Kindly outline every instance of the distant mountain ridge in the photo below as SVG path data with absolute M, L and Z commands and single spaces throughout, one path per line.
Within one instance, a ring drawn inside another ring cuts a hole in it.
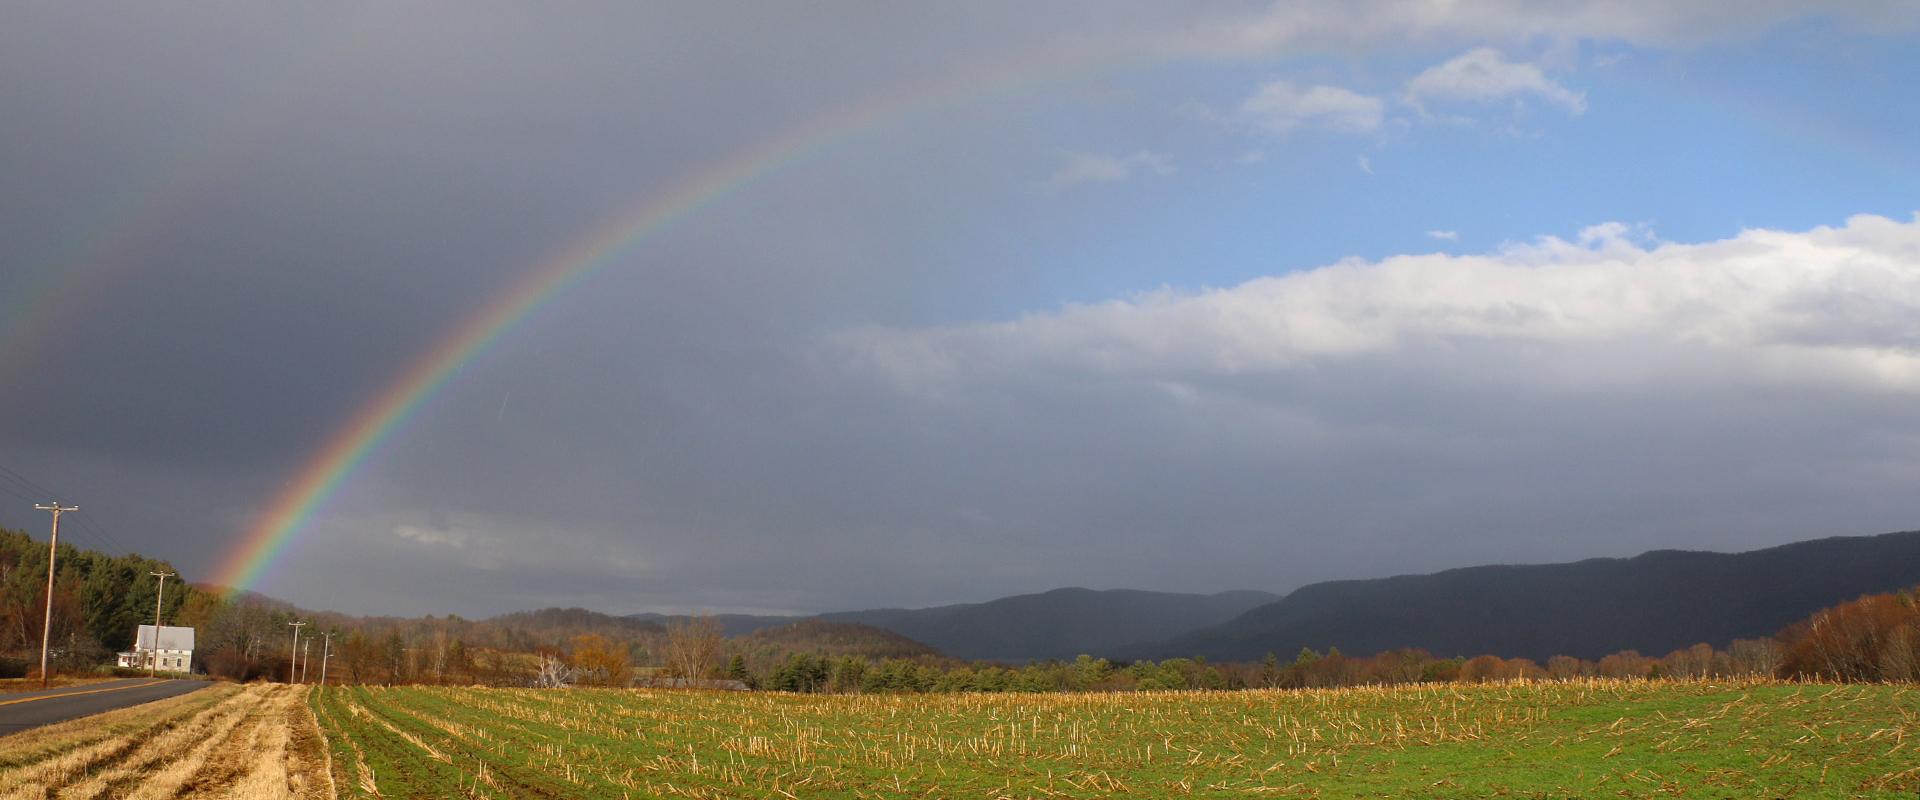
M 1255 591 L 1232 591 L 1215 594 L 1191 594 L 1122 589 L 1096 590 L 1075 587 L 1002 598 L 991 601 L 916 609 L 880 609 L 822 614 L 818 619 L 860 623 L 895 632 L 961 659 L 1019 662 L 1049 659 L 1070 659 L 1082 654 L 1107 655 L 1133 645 L 1162 640 L 1224 622 L 1252 608 L 1279 599 L 1278 595 Z
M 1625 559 L 1602 558 L 1562 564 L 1480 566 L 1426 574 L 1312 584 L 1221 624 L 1115 654 L 1125 657 L 1205 656 L 1216 660 L 1253 660 L 1271 652 L 1287 658 L 1305 647 L 1363 655 L 1403 647 L 1421 647 L 1441 656 L 1489 654 L 1542 660 L 1555 654 L 1591 658 L 1629 649 L 1656 656 L 1700 642 L 1723 646 L 1733 639 L 1767 637 L 1820 609 L 1861 596 L 1920 584 L 1920 531 L 1827 538 L 1738 553 L 1660 550 Z
M 877 609 L 790 616 L 715 614 L 728 638 L 776 643 L 812 650 L 924 655 L 920 644 L 954 658 L 1014 662 L 1072 658 L 1083 653 L 1120 660 L 1201 656 L 1217 660 L 1252 661 L 1270 652 L 1287 659 L 1304 647 L 1361 655 L 1414 646 L 1443 657 L 1486 654 L 1542 660 L 1557 654 L 1591 659 L 1627 649 L 1657 656 L 1701 641 L 1719 647 L 1737 638 L 1765 638 L 1819 610 L 1860 597 L 1920 585 L 1920 531 L 1867 536 L 1833 537 L 1738 553 L 1657 550 L 1626 558 L 1600 558 L 1559 564 L 1475 566 L 1427 574 L 1317 583 L 1283 596 L 1254 590 L 1205 594 L 1066 588 L 987 601 L 916 609 Z M 580 609 L 555 608 L 501 615 L 481 621 L 512 630 L 529 642 L 561 642 L 581 632 L 635 638 L 664 637 L 667 625 L 685 616 L 638 614 L 616 617 Z M 904 637 L 900 642 L 857 629 L 798 625 L 810 621 L 857 623 Z M 292 608 L 280 600 L 248 593 L 254 602 Z

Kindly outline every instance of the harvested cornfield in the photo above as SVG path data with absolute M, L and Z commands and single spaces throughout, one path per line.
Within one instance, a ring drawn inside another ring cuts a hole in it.
M 51 798 L 124 798 L 147 800 L 182 797 L 257 798 L 333 798 L 324 752 L 302 687 L 218 684 L 197 692 L 36 729 L 0 739 L 0 800 Z
M 1310 691 L 1021 695 L 843 696 L 655 691 L 444 688 L 339 688 L 314 697 L 341 796 L 378 797 L 1000 798 L 1245 796 L 1396 797 L 1524 796 L 1911 797 L 1920 789 L 1920 761 L 1907 737 L 1920 735 L 1920 692 L 1910 687 L 1727 682 L 1587 681 L 1474 686 L 1443 685 Z

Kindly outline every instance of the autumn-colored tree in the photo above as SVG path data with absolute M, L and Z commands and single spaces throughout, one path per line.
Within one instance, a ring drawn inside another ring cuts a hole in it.
M 1783 632 L 1780 638 L 1786 646 L 1779 673 L 1786 677 L 1811 677 L 1843 681 L 1920 681 L 1920 589 L 1894 593 L 1871 595 L 1817 613 Z
M 348 633 L 339 644 L 338 656 L 347 673 L 348 682 L 355 683 L 369 682 L 371 678 L 370 671 L 379 659 L 375 647 L 361 631 L 355 630 Z
M 1434 660 L 1432 654 L 1417 647 L 1379 653 L 1370 660 L 1365 671 L 1371 682 L 1390 684 L 1414 683 L 1420 681 L 1427 665 Z
M 200 590 L 189 586 L 183 592 L 185 596 L 181 603 L 176 617 L 167 624 L 186 627 L 201 628 L 206 626 L 222 613 L 226 605 L 219 593 Z
M 1597 675 L 1610 678 L 1648 678 L 1654 671 L 1654 661 L 1633 650 L 1626 650 L 1603 657 L 1597 664 Z
M 446 660 L 446 672 L 449 677 L 458 681 L 466 681 L 471 679 L 474 667 L 471 654 L 463 641 L 455 638 L 448 646 Z
M 1587 663 L 1579 659 L 1562 655 L 1557 655 L 1549 658 L 1546 669 L 1550 677 L 1559 680 L 1566 680 L 1586 674 Z
M 626 648 L 598 634 L 580 634 L 574 638 L 570 665 L 574 668 L 576 681 L 583 684 L 624 687 L 629 683 L 631 662 Z
M 1503 660 L 1496 656 L 1490 655 L 1481 655 L 1470 659 L 1462 665 L 1458 680 L 1465 682 L 1485 682 L 1499 679 L 1504 666 Z

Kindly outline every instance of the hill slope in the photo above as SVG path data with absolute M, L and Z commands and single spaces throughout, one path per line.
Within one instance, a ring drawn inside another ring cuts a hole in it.
M 711 617 L 720 624 L 723 635 L 730 638 L 748 635 L 760 630 L 793 623 L 805 617 L 734 614 L 716 614 Z M 664 626 L 676 623 L 683 623 L 692 618 L 687 615 L 668 615 L 656 613 L 626 614 L 627 619 Z
M 1835 537 L 1734 554 L 1663 550 L 1625 559 L 1596 559 L 1567 564 L 1473 567 L 1430 574 L 1312 584 L 1215 627 L 1121 654 L 1143 656 L 1203 655 L 1215 659 L 1250 660 L 1272 652 L 1287 658 L 1303 647 L 1334 648 L 1360 656 L 1398 647 L 1422 647 L 1442 656 L 1483 654 L 1540 659 L 1559 654 L 1591 658 L 1630 648 L 1655 656 L 1702 641 L 1721 647 L 1734 638 L 1764 638 L 1820 609 L 1868 593 L 1882 592 L 1920 583 L 1920 531 L 1861 537 Z
M 503 614 L 472 624 L 471 628 L 489 629 L 493 636 L 479 635 L 478 630 L 468 637 L 475 643 L 485 643 L 516 650 L 531 650 L 539 646 L 563 646 L 575 637 L 584 634 L 595 634 L 618 640 L 654 638 L 664 636 L 665 628 L 657 623 L 615 616 L 576 607 L 572 608 L 549 608 Z
M 831 656 L 857 656 L 869 658 L 933 658 L 942 655 L 933 648 L 892 631 L 854 622 L 834 622 L 818 619 L 806 619 L 788 624 L 756 630 L 744 638 L 746 644 L 768 646 L 779 650 Z
M 919 609 L 884 609 L 823 614 L 818 618 L 838 622 L 858 622 L 895 632 L 957 658 L 1011 661 L 1043 659 L 1069 659 L 1083 653 L 1103 656 L 1129 645 L 1160 640 L 1223 622 L 1251 608 L 1277 599 L 1276 595 L 1251 591 L 1237 591 L 1208 595 L 1126 590 L 1067 588 L 1041 593 L 1013 596 L 986 602 Z

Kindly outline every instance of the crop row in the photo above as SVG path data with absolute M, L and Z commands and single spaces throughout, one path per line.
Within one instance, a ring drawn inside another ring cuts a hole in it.
M 1595 680 L 1559 683 L 1203 693 L 917 696 L 451 688 L 354 688 L 329 691 L 317 704 L 343 795 L 417 797 L 457 794 L 479 797 L 1056 797 L 1386 793 L 1439 796 L 1506 791 L 1649 796 L 1700 785 L 1728 794 L 1775 793 L 1809 796 L 1910 795 L 1920 782 L 1906 741 L 1920 730 L 1920 693 L 1899 687 L 1799 685 L 1764 682 L 1664 682 Z
M 298 688 L 263 685 L 243 687 L 217 684 L 190 694 L 100 714 L 0 738 L 0 799 L 21 800 L 48 798 L 128 798 L 144 800 L 184 797 L 264 798 L 320 798 L 333 796 L 318 746 L 319 738 Z

